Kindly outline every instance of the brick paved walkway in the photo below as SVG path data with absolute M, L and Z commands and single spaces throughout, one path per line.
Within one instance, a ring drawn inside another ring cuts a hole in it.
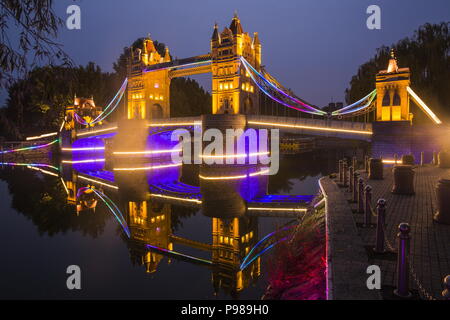
M 442 280 L 445 276 L 450 274 L 450 225 L 444 225 L 433 222 L 432 218 L 436 210 L 436 200 L 435 187 L 439 178 L 443 176 L 450 176 L 450 169 L 442 169 L 429 165 L 416 167 L 414 184 L 416 194 L 412 196 L 391 194 L 393 180 L 392 167 L 384 167 L 384 180 L 367 180 L 367 176 L 364 172 L 360 172 L 361 176 L 373 189 L 373 208 L 379 198 L 383 198 L 387 201 L 386 220 L 386 237 L 395 249 L 397 245 L 396 236 L 400 222 L 409 222 L 411 229 L 411 264 L 416 273 L 418 279 L 427 292 L 437 298 L 441 298 Z M 396 260 L 374 259 L 372 263 L 380 265 L 382 272 L 382 285 L 395 286 Z M 375 241 L 375 228 L 367 229 L 360 226 L 358 229 L 361 237 L 366 245 L 373 245 Z M 357 224 L 363 222 L 363 214 L 354 213 L 354 219 Z M 411 287 L 417 290 L 417 283 L 410 277 Z M 351 199 L 351 194 L 346 192 L 347 199 Z M 353 209 L 357 208 L 356 204 L 349 204 Z M 376 218 L 372 216 L 372 221 L 376 223 Z M 347 190 L 341 187 L 341 191 Z

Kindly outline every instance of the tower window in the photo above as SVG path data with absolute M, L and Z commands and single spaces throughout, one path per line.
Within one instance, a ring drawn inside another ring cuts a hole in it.
M 386 91 L 386 92 L 383 98 L 382 103 L 383 106 L 389 106 L 390 104 L 390 96 L 389 91 Z
M 393 100 L 393 104 L 394 106 L 398 106 L 401 105 L 401 99 L 397 91 L 394 93 Z

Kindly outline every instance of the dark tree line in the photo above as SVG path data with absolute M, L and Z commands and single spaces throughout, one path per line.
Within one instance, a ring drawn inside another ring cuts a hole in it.
M 405 67 L 409 67 L 411 72 L 411 86 L 414 90 L 441 119 L 450 119 L 450 35 L 449 30 L 450 22 L 443 22 L 438 24 L 426 24 L 418 28 L 414 33 L 412 37 L 407 37 L 397 42 L 390 48 L 386 46 L 377 49 L 375 56 L 359 67 L 357 74 L 352 77 L 349 88 L 346 91 L 346 99 L 347 103 L 353 102 L 364 96 L 375 88 L 375 76 L 379 70 L 386 69 L 388 64 L 390 49 L 393 48 L 396 54 L 398 62 L 400 68 Z M 425 122 L 426 116 L 417 107 L 412 105 L 412 111 L 417 122 Z
M 93 61 L 84 66 L 75 67 L 67 66 L 54 66 L 36 67 L 24 77 L 13 82 L 8 88 L 8 96 L 5 108 L 0 108 L 0 136 L 4 139 L 20 139 L 26 136 L 57 130 L 63 121 L 65 106 L 72 104 L 74 96 L 85 97 L 93 96 L 96 105 L 103 107 L 112 99 L 126 76 L 126 60 L 129 50 L 126 47 L 113 66 L 115 73 L 104 72 Z M 171 90 L 171 116 L 192 116 L 211 112 L 211 96 L 195 80 L 182 78 L 172 79 Z M 121 100 L 121 104 L 113 114 L 108 117 L 107 121 L 114 121 L 123 114 L 125 100 Z M 154 41 L 155 46 L 160 53 L 164 54 L 165 44 Z M 134 47 L 141 45 L 143 37 L 133 43 Z

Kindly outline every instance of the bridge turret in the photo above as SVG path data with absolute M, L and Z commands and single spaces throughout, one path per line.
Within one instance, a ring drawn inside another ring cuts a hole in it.
M 410 121 L 412 118 L 409 107 L 409 97 L 407 89 L 410 83 L 410 72 L 409 68 L 399 68 L 398 63 L 393 50 L 391 49 L 389 63 L 386 70 L 381 70 L 376 76 L 376 88 L 377 92 L 376 109 L 376 121 Z
M 240 57 L 243 57 L 259 71 L 261 62 L 261 46 L 258 36 L 252 38 L 248 33 L 244 32 L 240 20 L 236 13 L 230 24 L 229 28 L 225 27 L 219 35 L 217 24 L 215 25 L 211 40 L 212 76 L 212 100 L 213 106 L 212 110 L 213 114 L 259 114 L 259 95 L 256 88 L 241 64 Z
M 132 51 L 131 57 L 128 61 L 128 92 L 127 96 L 128 106 L 128 119 L 145 119 L 149 120 L 157 118 L 166 118 L 170 116 L 170 80 L 167 69 L 163 68 L 150 69 L 157 64 L 166 63 L 171 61 L 169 50 L 166 46 L 163 52 L 159 52 L 152 39 L 149 36 L 142 41 L 142 48 L 138 48 Z

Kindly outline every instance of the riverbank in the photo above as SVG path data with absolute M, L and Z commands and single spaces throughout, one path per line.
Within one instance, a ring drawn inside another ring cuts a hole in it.
M 440 177 L 450 175 L 450 169 L 442 169 L 432 165 L 415 166 L 414 195 L 400 195 L 391 193 L 394 180 L 391 166 L 384 166 L 383 180 L 369 180 L 367 173 L 362 170 L 358 171 L 365 184 L 372 186 L 372 207 L 375 208 L 377 200 L 381 198 L 386 200 L 385 228 L 385 246 L 389 251 L 384 254 L 374 254 L 372 250 L 376 236 L 376 226 L 364 227 L 364 214 L 357 213 L 357 203 L 351 202 L 352 194 L 347 188 L 339 185 L 337 179 L 323 178 L 319 181 L 326 198 L 327 224 L 328 299 L 396 299 L 392 293 L 397 281 L 396 270 L 397 264 L 396 260 L 398 225 L 403 222 L 409 223 L 410 229 L 409 287 L 414 297 L 428 300 L 441 299 L 442 283 L 444 277 L 450 273 L 450 225 L 435 223 L 433 219 L 437 206 L 435 187 Z M 365 271 L 369 265 L 378 265 L 381 271 L 381 290 L 369 290 L 365 284 L 370 275 Z M 376 222 L 372 216 L 372 223 Z

